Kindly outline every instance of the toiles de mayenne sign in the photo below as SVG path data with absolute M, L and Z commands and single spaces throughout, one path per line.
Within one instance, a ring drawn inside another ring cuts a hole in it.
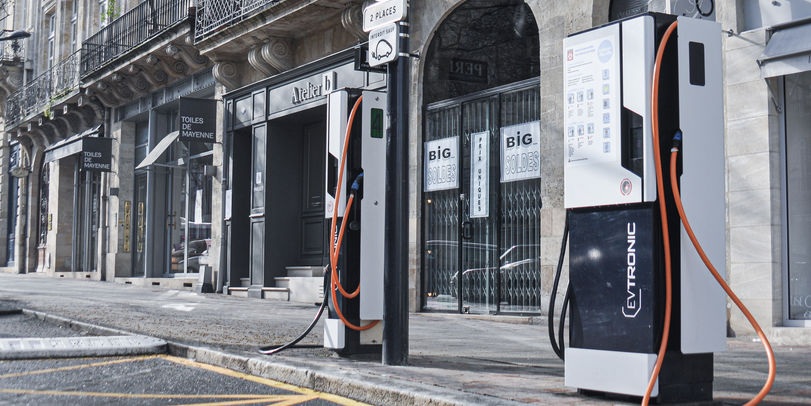
M 179 138 L 181 141 L 194 142 L 216 142 L 216 100 L 206 99 L 180 98 L 179 103 Z
M 81 164 L 81 169 L 90 171 L 105 172 L 111 172 L 112 154 L 112 138 L 87 137 L 82 141 Z

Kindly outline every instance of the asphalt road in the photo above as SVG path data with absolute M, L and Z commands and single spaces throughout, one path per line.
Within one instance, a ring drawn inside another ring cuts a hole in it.
M 174 405 L 360 405 L 360 403 L 341 397 L 294 386 L 168 355 L 144 355 L 146 356 L 73 358 L 0 361 L 0 405 Z M 0 314 L 0 338 L 42 337 L 65 337 L 82 336 L 86 334 L 50 324 L 23 314 Z

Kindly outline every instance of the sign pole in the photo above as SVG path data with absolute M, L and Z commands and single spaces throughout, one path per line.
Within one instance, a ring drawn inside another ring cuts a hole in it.
M 390 125 L 388 133 L 387 170 L 387 202 L 386 225 L 388 238 L 386 242 L 386 266 L 384 274 L 385 298 L 382 355 L 382 362 L 386 365 L 406 365 L 408 361 L 409 334 L 408 321 L 408 281 L 409 267 L 408 226 L 409 222 L 408 213 L 409 184 L 408 163 L 408 119 L 410 75 L 408 52 L 409 46 L 409 26 L 406 18 L 399 23 L 399 55 L 394 61 L 388 64 L 388 98 L 390 117 Z

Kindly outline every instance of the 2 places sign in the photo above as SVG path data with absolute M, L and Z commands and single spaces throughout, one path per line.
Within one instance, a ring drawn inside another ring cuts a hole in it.
M 363 10 L 363 31 L 369 32 L 375 29 L 392 23 L 396 23 L 406 17 L 407 13 L 407 7 L 406 0 L 388 0 L 376 2 L 370 5 Z

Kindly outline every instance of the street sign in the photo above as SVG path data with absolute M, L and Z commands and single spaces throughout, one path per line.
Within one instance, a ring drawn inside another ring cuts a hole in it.
M 372 31 L 369 36 L 369 40 L 368 61 L 370 66 L 378 66 L 393 61 L 397 58 L 399 50 L 398 31 L 397 23 L 392 23 Z
M 391 23 L 395 23 L 406 17 L 407 13 L 407 7 L 406 0 L 387 0 L 376 2 L 365 8 L 363 12 L 363 28 L 364 32 L 369 32 L 375 29 Z

